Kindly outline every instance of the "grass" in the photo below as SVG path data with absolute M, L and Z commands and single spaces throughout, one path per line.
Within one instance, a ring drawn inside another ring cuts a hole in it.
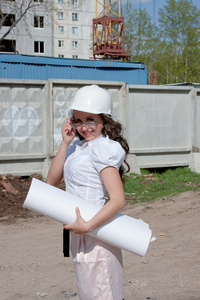
M 142 175 L 130 174 L 129 176 L 125 176 L 125 187 L 124 189 L 126 197 L 128 203 L 151 202 L 159 198 L 163 199 L 168 196 L 176 195 L 183 192 L 193 190 L 200 190 L 200 174 L 192 172 L 189 168 L 185 167 L 180 167 L 178 168 L 171 168 L 159 171 L 155 170 L 151 171 L 143 169 L 141 171 Z

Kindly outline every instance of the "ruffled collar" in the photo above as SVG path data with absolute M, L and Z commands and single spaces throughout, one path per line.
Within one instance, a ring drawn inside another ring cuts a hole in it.
M 87 142 L 86 140 L 80 140 L 77 145 L 78 146 L 82 148 L 82 149 L 87 147 L 88 146 L 92 145 L 93 144 L 103 138 L 105 138 L 102 134 L 100 135 L 96 138 L 93 140 Z

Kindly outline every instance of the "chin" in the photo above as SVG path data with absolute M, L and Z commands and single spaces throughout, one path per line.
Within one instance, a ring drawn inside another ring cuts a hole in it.
M 95 137 L 90 135 L 91 136 L 85 136 L 85 139 L 86 141 L 90 141 L 95 139 Z

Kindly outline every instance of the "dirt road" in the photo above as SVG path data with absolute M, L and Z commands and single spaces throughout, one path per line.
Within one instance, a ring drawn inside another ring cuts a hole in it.
M 123 250 L 125 300 L 142 300 L 146 299 L 157 300 L 200 300 L 200 195 L 200 191 L 197 192 L 188 192 L 163 200 L 159 200 L 154 203 L 148 203 L 126 206 L 123 213 L 136 218 L 140 218 L 149 223 L 156 241 L 151 243 L 145 257 L 140 257 Z M 0 249 L 0 296 L 1 300 L 64 299 L 78 300 L 73 267 L 71 258 L 64 258 L 62 252 L 62 225 L 45 217 L 20 218 L 8 223 L 7 217 L 3 216 L 0 220 L 0 238 L 1 242 Z

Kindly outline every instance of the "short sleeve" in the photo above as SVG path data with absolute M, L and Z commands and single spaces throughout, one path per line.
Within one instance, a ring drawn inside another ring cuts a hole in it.
M 107 137 L 99 142 L 94 144 L 92 148 L 91 156 L 92 162 L 96 170 L 99 172 L 105 168 L 111 166 L 117 168 L 119 171 L 119 168 L 124 161 L 125 157 L 125 152 L 121 145 L 118 142 L 111 140 Z

